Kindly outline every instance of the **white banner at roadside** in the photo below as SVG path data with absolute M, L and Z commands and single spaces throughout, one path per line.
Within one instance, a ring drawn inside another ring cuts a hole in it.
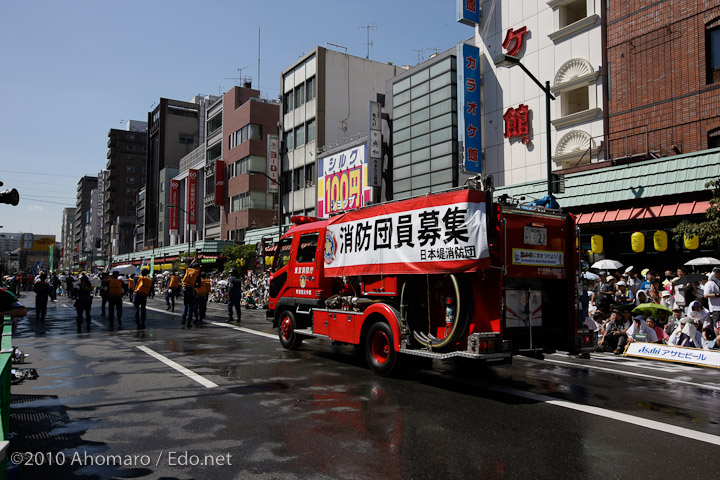
M 706 350 L 673 346 L 651 343 L 633 342 L 628 345 L 623 355 L 657 360 L 683 363 L 714 368 L 720 368 L 720 351 L 714 350 Z

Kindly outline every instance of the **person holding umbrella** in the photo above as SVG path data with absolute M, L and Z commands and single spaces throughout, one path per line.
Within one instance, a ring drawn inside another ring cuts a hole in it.
M 715 267 L 704 287 L 704 297 L 708 299 L 709 308 L 712 326 L 715 330 L 716 336 L 720 334 L 720 267 Z

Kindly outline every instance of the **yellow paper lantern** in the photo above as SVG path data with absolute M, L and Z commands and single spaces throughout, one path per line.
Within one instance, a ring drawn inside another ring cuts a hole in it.
M 599 254 L 603 252 L 603 237 L 600 235 L 593 235 L 591 238 L 591 249 L 592 253 L 597 254 Z
M 654 249 L 659 252 L 663 252 L 667 250 L 668 242 L 668 237 L 666 231 L 659 230 L 654 233 L 653 237 Z
M 632 234 L 631 239 L 632 250 L 637 253 L 644 251 L 645 245 L 645 239 L 644 235 L 640 232 L 636 232 Z
M 684 235 L 684 246 L 689 250 L 695 250 L 695 249 L 699 248 L 699 236 L 695 235 Z

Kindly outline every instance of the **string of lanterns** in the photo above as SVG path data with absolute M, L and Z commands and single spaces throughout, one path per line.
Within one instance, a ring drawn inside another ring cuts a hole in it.
M 653 235 L 653 246 L 655 251 L 662 252 L 666 252 L 668 245 L 668 236 L 666 232 L 658 229 Z M 631 247 L 633 252 L 639 253 L 645 251 L 645 236 L 642 232 L 636 231 L 631 236 Z M 600 254 L 604 251 L 603 237 L 597 234 L 591 237 L 591 252 L 594 254 Z M 695 250 L 699 248 L 699 237 L 696 235 L 684 235 L 684 247 L 689 250 Z

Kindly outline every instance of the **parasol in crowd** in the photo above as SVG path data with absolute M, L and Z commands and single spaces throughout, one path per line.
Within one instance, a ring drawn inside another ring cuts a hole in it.
M 662 310 L 671 315 L 673 311 L 669 308 L 659 304 L 651 303 L 641 303 L 631 311 L 635 314 L 645 311 L 650 311 L 652 316 L 656 318 L 658 310 Z
M 610 270 L 614 269 L 618 269 L 624 265 L 621 262 L 613 260 L 608 259 L 604 259 L 599 261 L 592 264 L 591 268 L 600 269 Z
M 584 272 L 582 275 L 583 278 L 592 281 L 594 281 L 599 279 L 599 276 L 591 272 Z
M 680 285 L 685 284 L 707 280 L 707 276 L 702 274 L 695 273 L 689 274 L 681 277 L 673 282 L 674 285 Z
M 686 266 L 693 266 L 714 265 L 720 265 L 720 260 L 716 259 L 712 257 L 701 257 L 689 261 L 689 262 L 685 263 Z

